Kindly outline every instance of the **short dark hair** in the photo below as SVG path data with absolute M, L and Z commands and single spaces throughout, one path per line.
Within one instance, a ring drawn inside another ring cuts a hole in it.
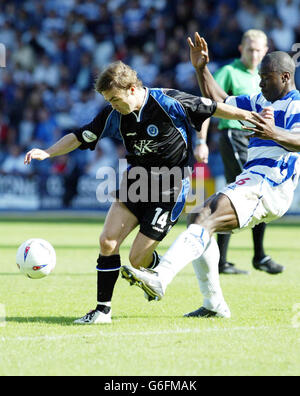
M 281 73 L 288 72 L 293 76 L 295 75 L 296 66 L 294 61 L 291 56 L 287 53 L 282 51 L 273 51 L 275 52 L 268 53 L 262 60 L 261 64 L 268 65 L 270 70 L 268 71 L 273 72 Z

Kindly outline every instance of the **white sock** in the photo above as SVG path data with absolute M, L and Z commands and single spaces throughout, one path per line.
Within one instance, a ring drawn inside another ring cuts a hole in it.
M 224 306 L 225 302 L 220 284 L 218 263 L 219 263 L 220 254 L 219 250 L 218 245 L 214 237 L 212 237 L 205 251 L 201 257 L 193 261 L 193 265 L 198 281 L 200 288 L 204 298 L 203 306 L 209 310 L 217 311 L 219 306 Z
M 155 269 L 155 270 L 159 275 L 164 291 L 168 285 L 179 272 L 188 264 L 202 255 L 210 240 L 210 236 L 207 230 L 206 230 L 201 225 L 193 224 L 178 237 L 161 260 L 159 264 Z

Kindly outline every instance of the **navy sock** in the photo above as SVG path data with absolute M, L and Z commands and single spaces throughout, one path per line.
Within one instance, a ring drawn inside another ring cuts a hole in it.
M 266 255 L 264 250 L 263 243 L 266 226 L 266 224 L 264 223 L 260 223 L 253 228 L 252 231 L 254 246 L 254 258 L 257 262 L 258 261 L 262 260 Z
M 227 260 L 227 255 L 228 247 L 231 235 L 232 234 L 218 234 L 217 236 L 217 240 L 220 252 L 219 268 L 220 268 L 226 264 Z
M 149 269 L 153 269 L 157 267 L 160 261 L 160 259 L 158 254 L 155 250 L 153 253 L 153 259 L 151 263 L 148 268 Z
M 99 255 L 97 262 L 97 301 L 100 306 L 101 303 L 110 302 L 112 298 L 113 294 L 114 287 L 117 281 L 119 275 L 121 264 L 120 255 L 105 256 Z

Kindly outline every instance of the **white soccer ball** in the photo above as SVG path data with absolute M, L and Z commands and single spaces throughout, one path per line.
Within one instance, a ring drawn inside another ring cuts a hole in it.
M 43 278 L 47 276 L 54 270 L 56 263 L 56 254 L 54 249 L 50 243 L 42 239 L 35 239 L 30 239 L 23 243 L 19 248 L 17 253 L 16 262 L 18 267 L 23 274 L 32 279 L 39 279 Z

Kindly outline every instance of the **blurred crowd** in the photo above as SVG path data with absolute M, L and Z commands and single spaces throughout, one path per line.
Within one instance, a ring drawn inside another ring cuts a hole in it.
M 208 40 L 212 61 L 210 67 L 212 71 L 239 56 L 238 48 L 243 32 L 251 28 L 262 29 L 268 34 L 270 49 L 290 51 L 294 43 L 300 42 L 300 0 L 84 0 L 0 0 L 0 42 L 6 47 L 6 67 L 0 68 L 0 173 L 29 173 L 37 171 L 33 167 L 23 167 L 23 153 L 34 146 L 46 148 L 63 135 L 90 121 L 105 104 L 102 96 L 94 92 L 93 86 L 96 75 L 111 61 L 121 60 L 135 68 L 146 86 L 171 87 L 199 95 L 199 90 L 193 69 L 190 63 L 186 38 L 197 30 Z M 121 148 L 110 140 L 104 140 L 95 152 L 73 153 L 68 160 L 63 157 L 38 167 L 38 171 L 47 174 L 87 173 L 94 176 L 100 164 L 115 165 Z M 210 139 L 212 154 L 217 150 L 216 127 Z M 218 164 L 218 170 L 214 170 L 212 164 L 212 173 L 223 171 Z

